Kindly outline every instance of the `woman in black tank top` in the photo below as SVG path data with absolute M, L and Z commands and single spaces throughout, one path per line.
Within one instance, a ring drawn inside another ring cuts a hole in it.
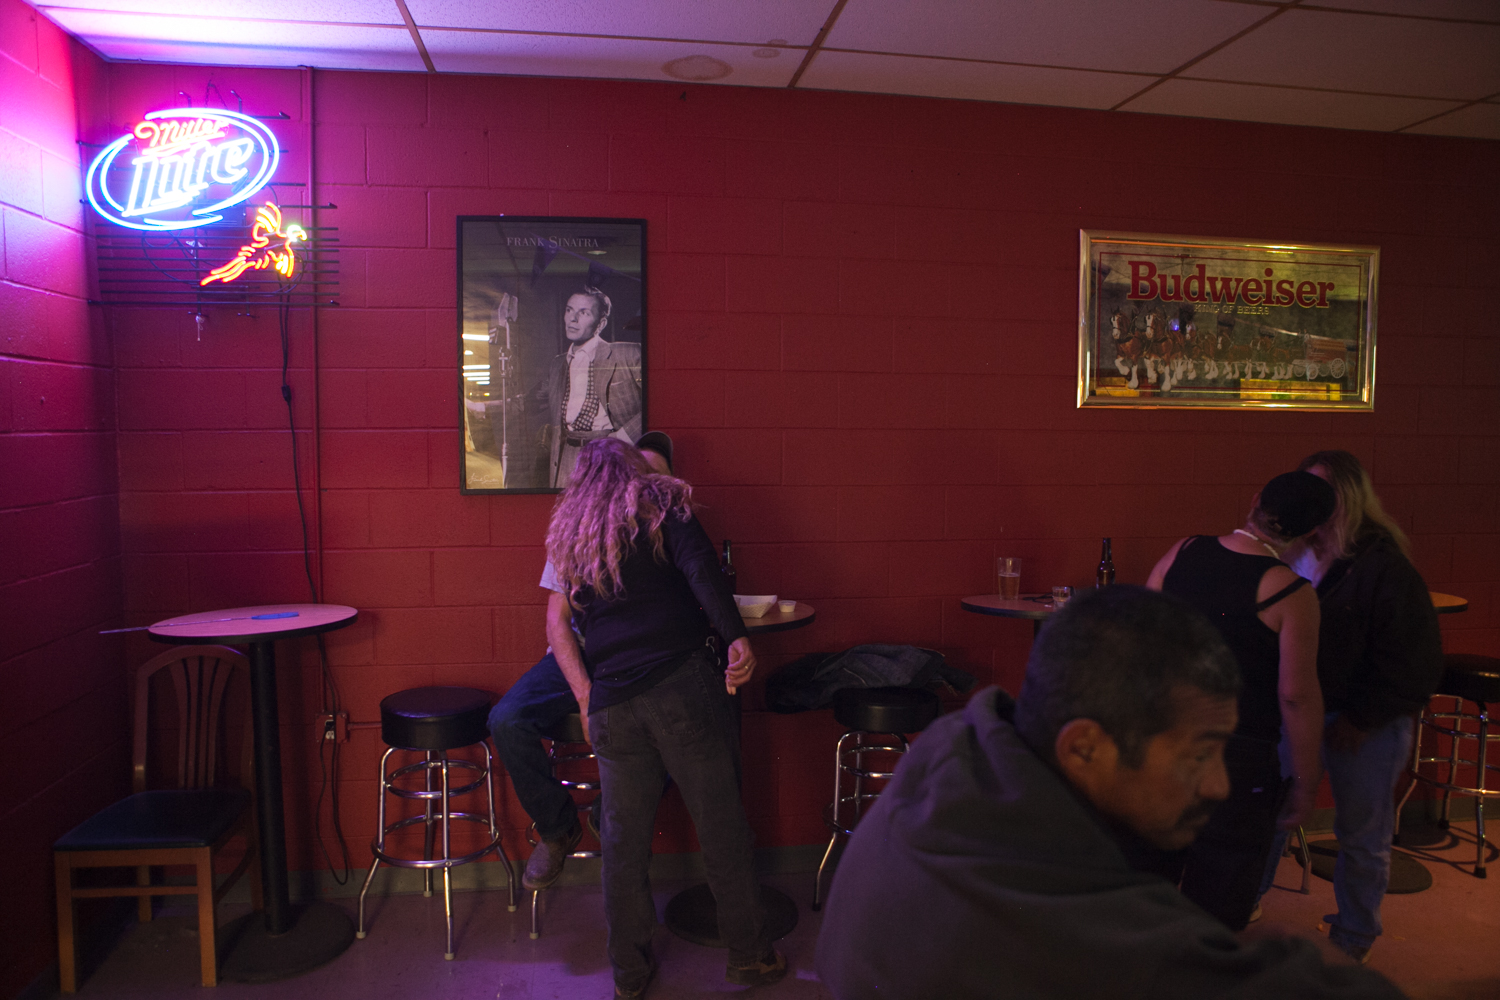
M 1154 567 L 1147 586 L 1183 597 L 1215 624 L 1238 660 L 1242 677 L 1238 726 L 1225 754 L 1232 790 L 1183 859 L 1181 890 L 1235 931 L 1243 929 L 1254 906 L 1267 856 L 1278 827 L 1297 827 L 1312 810 L 1321 771 L 1319 749 L 1322 733 L 1323 704 L 1317 676 L 1319 609 L 1315 594 L 1279 557 L 1280 550 L 1317 529 L 1333 512 L 1337 498 L 1329 485 L 1311 474 L 1300 472 L 1275 477 L 1259 494 L 1244 526 L 1222 536 L 1193 536 L 1177 542 Z M 1289 790 L 1284 786 L 1276 748 L 1285 729 L 1294 769 Z

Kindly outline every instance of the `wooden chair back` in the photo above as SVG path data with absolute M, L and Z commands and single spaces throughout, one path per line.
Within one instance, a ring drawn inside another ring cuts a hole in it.
M 151 679 L 160 671 L 167 671 L 175 698 L 180 729 L 176 787 L 183 789 L 211 788 L 215 782 L 222 703 L 234 669 L 248 669 L 248 659 L 230 647 L 214 645 L 176 646 L 139 666 L 133 676 L 134 708 L 133 745 L 133 792 L 146 791 L 149 707 Z M 251 779 L 247 769 L 242 778 L 248 783 Z

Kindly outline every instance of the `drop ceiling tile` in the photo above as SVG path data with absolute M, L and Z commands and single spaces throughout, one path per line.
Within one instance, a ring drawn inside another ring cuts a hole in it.
M 424 67 L 405 27 L 344 26 L 300 24 L 293 29 L 274 22 L 240 21 L 214 18 L 137 15 L 52 8 L 47 15 L 109 59 L 135 59 L 158 62 L 275 67 L 309 65 L 321 68 L 422 71 Z
M 849 0 L 824 45 L 831 48 L 978 59 L 1083 68 L 1165 73 L 1267 15 L 1266 7 L 1206 0 L 1154 0 L 1150 3 L 1121 3 L 1116 0 L 1050 0 L 1044 3 L 998 2 L 994 0 Z
M 1500 104 L 1479 104 L 1458 110 L 1407 130 L 1413 133 L 1465 137 L 1495 140 L 1500 140 Z
M 1239 82 L 1274 83 L 1411 96 L 1473 100 L 1500 90 L 1500 27 L 1333 12 L 1292 10 L 1193 66 L 1187 76 Z
M 1370 12 L 1433 18 L 1447 18 L 1492 21 L 1500 23 L 1500 0 L 1316 0 L 1309 6 L 1323 6 Z
M 53 5 L 38 2 L 37 7 L 52 16 L 52 11 L 74 9 L 170 15 L 202 14 L 209 17 L 373 24 L 404 24 L 394 0 L 216 0 L 211 8 L 178 0 L 70 0 L 66 3 Z
M 710 4 L 697 0 L 510 0 L 504 3 L 487 3 L 470 0 L 408 0 L 408 8 L 419 26 L 498 29 L 520 31 L 704 40 L 763 44 L 774 38 L 791 45 L 811 45 L 831 10 L 835 0 L 734 0 Z
M 1457 107 L 1455 102 L 1382 97 L 1311 90 L 1171 79 L 1125 106 L 1122 110 L 1185 116 L 1363 130 L 1390 131 L 1427 116 Z
M 1088 108 L 1107 108 L 1146 86 L 1153 77 L 1133 75 L 915 57 L 821 51 L 799 82 L 799 88 L 896 94 Z
M 424 28 L 419 31 L 438 72 L 648 80 L 681 80 L 749 86 L 786 87 L 800 62 L 801 52 L 783 49 L 773 58 L 758 58 L 751 47 L 684 42 L 567 37 L 499 32 L 460 31 Z M 674 77 L 663 65 L 678 60 L 689 60 L 678 69 L 688 75 Z M 723 76 L 712 75 L 723 69 L 729 70 Z

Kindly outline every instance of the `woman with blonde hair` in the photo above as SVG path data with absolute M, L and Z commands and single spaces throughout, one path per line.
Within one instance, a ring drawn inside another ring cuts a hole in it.
M 1317 664 L 1326 713 L 1323 759 L 1335 799 L 1335 833 L 1341 848 L 1333 879 L 1338 912 L 1327 916 L 1331 941 L 1362 962 L 1381 931 L 1380 905 L 1389 880 L 1391 840 L 1394 822 L 1393 791 L 1410 758 L 1414 715 L 1424 707 L 1440 680 L 1443 665 L 1439 627 L 1426 584 L 1409 560 L 1407 541 L 1399 526 L 1384 510 L 1360 461 L 1348 451 L 1326 450 L 1307 456 L 1298 467 L 1331 483 L 1338 497 L 1334 516 L 1297 549 L 1287 553 L 1287 561 L 1316 588 L 1322 615 Z
M 757 662 L 711 543 L 693 513 L 692 486 L 671 476 L 654 473 L 637 448 L 609 436 L 583 445 L 569 485 L 555 505 L 547 537 L 547 552 L 564 591 L 549 602 L 546 634 L 586 718 L 585 732 L 598 758 L 602 790 L 603 882 L 609 953 L 617 998 L 642 997 L 657 968 L 650 941 L 657 922 L 649 875 L 655 812 L 668 776 L 678 785 L 696 828 L 716 903 L 720 933 L 728 945 L 727 980 L 744 986 L 775 982 L 785 974 L 785 960 L 766 940 L 758 883 L 752 867 L 752 835 L 740 800 L 738 723 L 729 696 L 752 677 Z M 714 631 L 728 643 L 728 669 L 723 671 L 709 642 Z M 581 656 L 570 618 L 584 638 Z

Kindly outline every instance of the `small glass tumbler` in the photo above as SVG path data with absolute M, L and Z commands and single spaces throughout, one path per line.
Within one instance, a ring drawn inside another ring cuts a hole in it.
M 1073 595 L 1073 588 L 1070 586 L 1054 586 L 1052 589 L 1052 605 L 1054 609 L 1059 609 L 1065 606 Z

